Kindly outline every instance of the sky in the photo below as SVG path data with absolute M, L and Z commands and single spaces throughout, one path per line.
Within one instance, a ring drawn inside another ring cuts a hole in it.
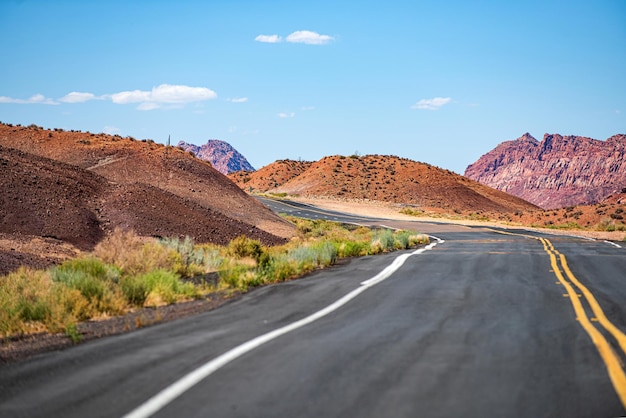
M 173 146 L 181 140 L 198 145 L 215 138 L 231 143 L 257 169 L 280 159 L 315 161 L 327 155 L 394 155 L 427 163 L 462 174 L 467 166 L 505 140 L 512 140 L 528 132 L 540 141 L 544 134 L 580 135 L 602 140 L 618 133 L 626 133 L 626 0 L 560 1 L 438 1 L 212 0 L 208 1 L 70 0 L 0 0 L 0 122 L 115 134 L 166 143 L 170 135 Z

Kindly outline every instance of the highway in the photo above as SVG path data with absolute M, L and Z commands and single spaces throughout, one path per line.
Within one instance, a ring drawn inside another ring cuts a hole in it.
M 211 312 L 117 336 L 101 339 L 0 367 L 0 417 L 179 417 L 626 417 L 626 249 L 624 245 L 567 236 L 543 235 L 528 231 L 366 218 L 285 202 L 271 202 L 273 210 L 309 217 L 324 217 L 340 221 L 412 229 L 432 235 L 429 247 L 376 256 L 355 258 L 295 281 L 260 288 Z

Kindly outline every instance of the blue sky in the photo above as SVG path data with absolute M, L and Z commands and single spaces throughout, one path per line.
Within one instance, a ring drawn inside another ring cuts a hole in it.
M 264 0 L 160 1 L 0 0 L 0 122 L 107 133 L 165 142 L 168 136 L 200 145 L 210 139 L 224 139 L 244 154 L 256 169 L 282 158 L 316 160 L 327 155 L 392 154 L 463 173 L 467 166 L 502 141 L 517 138 L 527 131 L 540 140 L 546 132 L 603 139 L 626 130 L 626 0 L 566 1 L 280 1 Z

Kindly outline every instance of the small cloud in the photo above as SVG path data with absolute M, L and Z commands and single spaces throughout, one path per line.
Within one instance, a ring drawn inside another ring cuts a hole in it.
M 226 100 L 233 103 L 244 103 L 248 101 L 248 98 L 246 97 L 242 97 L 240 98 L 230 98 Z
M 315 110 L 315 107 L 313 106 L 306 106 L 301 108 L 302 111 L 310 111 Z
M 217 94 L 213 91 L 204 87 L 193 87 L 182 85 L 173 85 L 164 84 L 154 87 L 150 91 L 143 91 L 139 90 L 127 91 L 116 93 L 109 96 L 112 102 L 118 104 L 140 103 L 138 110 L 150 110 L 160 108 L 163 104 L 176 105 L 180 105 L 188 103 L 202 101 L 216 98 Z
M 137 108 L 138 110 L 142 110 L 144 111 L 157 109 L 161 107 L 162 106 L 158 103 L 152 102 L 142 102 Z
M 71 92 L 59 99 L 60 102 L 67 103 L 80 103 L 85 102 L 91 100 L 98 99 L 94 94 L 85 92 Z
M 275 35 L 258 35 L 255 39 L 255 41 L 265 43 L 278 43 L 282 41 L 282 39 L 279 35 L 273 34 Z
M 286 41 L 292 43 L 301 43 L 315 45 L 321 45 L 326 44 L 334 40 L 334 37 L 327 35 L 322 35 L 315 32 L 310 31 L 306 30 L 296 31 L 292 33 L 286 37 Z
M 436 110 L 450 102 L 452 99 L 448 97 L 446 98 L 438 97 L 430 99 L 422 99 L 412 106 L 411 107 L 412 109 L 429 110 Z
M 56 105 L 60 104 L 52 99 L 47 98 L 41 94 L 36 94 L 27 99 L 18 99 L 5 96 L 0 96 L 0 103 L 21 104 L 37 104 Z
M 291 118 L 295 117 L 295 112 L 281 112 L 276 115 L 280 118 Z

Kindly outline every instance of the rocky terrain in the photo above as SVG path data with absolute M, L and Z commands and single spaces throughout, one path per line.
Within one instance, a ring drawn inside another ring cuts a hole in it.
M 242 171 L 254 171 L 254 169 L 250 164 L 245 157 L 229 144 L 223 141 L 213 139 L 200 146 L 180 141 L 177 146 L 186 151 L 191 152 L 197 157 L 202 160 L 210 162 L 213 167 L 223 174 L 227 175 L 233 172 Z
M 615 135 L 604 141 L 578 136 L 562 136 L 558 134 L 546 134 L 540 142 L 527 133 L 515 140 L 503 142 L 468 167 L 465 172 L 465 176 L 481 183 L 517 196 L 546 209 L 561 208 L 578 205 L 589 205 L 599 203 L 609 196 L 626 190 L 626 135 Z
M 248 195 L 208 164 L 177 148 L 111 135 L 48 130 L 34 126 L 25 127 L 0 124 L 0 203 L 0 275 L 23 265 L 42 267 L 93 248 L 105 235 L 117 227 L 134 230 L 140 235 L 158 237 L 189 236 L 200 242 L 223 244 L 240 235 L 246 235 L 270 245 L 283 242 L 294 233 L 294 227 Z
M 426 164 L 394 156 L 368 155 L 359 157 L 330 156 L 315 162 L 278 161 L 252 173 L 236 173 L 229 175 L 238 185 L 247 191 L 278 193 L 301 196 L 332 197 L 355 200 L 388 202 L 409 205 L 419 208 L 461 213 L 467 213 L 475 211 L 510 212 L 539 209 L 537 207 L 521 199 L 486 186 L 449 171 Z

